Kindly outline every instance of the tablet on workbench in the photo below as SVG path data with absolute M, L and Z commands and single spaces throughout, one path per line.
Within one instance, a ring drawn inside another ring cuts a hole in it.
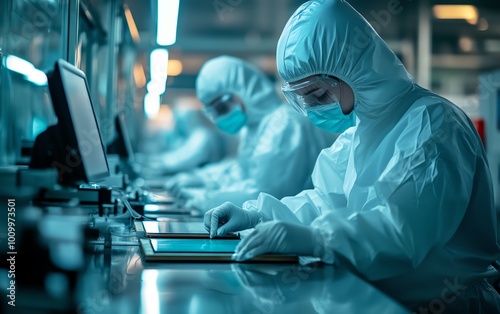
M 143 221 L 142 223 L 145 236 L 152 238 L 173 238 L 196 239 L 209 239 L 209 233 L 205 229 L 203 222 L 196 222 L 176 221 L 168 220 L 166 221 Z M 222 239 L 240 239 L 239 233 L 232 233 L 217 238 Z
M 235 251 L 237 246 L 241 240 L 229 239 L 140 239 L 140 243 L 141 249 L 147 261 L 186 262 L 234 262 L 231 258 Z M 290 255 L 267 254 L 255 257 L 247 262 L 287 263 L 298 263 L 298 257 Z

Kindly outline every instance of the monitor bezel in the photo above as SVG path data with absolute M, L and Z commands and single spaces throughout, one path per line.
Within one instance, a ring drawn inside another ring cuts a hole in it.
M 90 92 L 87 79 L 85 73 L 60 58 L 55 64 L 54 70 L 48 78 L 49 88 L 55 113 L 58 119 L 58 125 L 60 126 L 61 134 L 64 140 L 65 144 L 64 150 L 70 155 L 67 156 L 75 155 L 80 158 L 80 162 L 76 166 L 72 167 L 76 174 L 71 176 L 74 181 L 82 180 L 86 182 L 94 182 L 109 176 L 109 166 L 98 122 L 95 113 L 94 106 Z M 86 156 L 82 156 L 75 129 L 74 124 L 67 97 L 67 91 L 61 71 L 67 71 L 83 79 L 85 83 L 86 90 L 88 95 L 96 127 L 99 135 L 101 147 L 106 165 L 106 171 L 94 174 L 91 177 L 88 173 L 83 160 Z M 70 148 L 69 152 L 67 148 L 68 144 Z
M 115 117 L 115 127 L 119 141 L 121 142 L 120 145 L 123 145 L 124 153 L 125 151 L 126 156 L 120 156 L 124 158 L 125 158 L 129 161 L 134 161 L 134 154 L 131 143 L 130 138 L 127 131 L 124 119 L 126 115 L 122 112 L 118 113 Z

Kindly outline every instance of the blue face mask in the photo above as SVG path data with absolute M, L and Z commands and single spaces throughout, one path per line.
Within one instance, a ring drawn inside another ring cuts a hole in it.
M 333 133 L 342 133 L 349 128 L 355 125 L 355 115 L 353 110 L 349 115 L 344 115 L 340 106 L 340 102 L 336 102 L 331 104 L 310 107 L 306 109 L 307 115 L 314 125 L 326 131 Z
M 247 120 L 247 115 L 243 112 L 241 108 L 236 107 L 226 115 L 219 117 L 216 121 L 216 125 L 222 130 L 230 134 L 235 134 L 239 132 L 244 125 L 245 127 Z

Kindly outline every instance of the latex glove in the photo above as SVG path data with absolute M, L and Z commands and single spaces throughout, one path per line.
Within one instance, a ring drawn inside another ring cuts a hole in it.
M 192 189 L 189 195 L 189 198 L 186 199 L 185 203 L 184 203 L 186 208 L 194 209 L 200 211 L 201 214 L 205 214 L 208 210 L 214 207 L 210 205 L 210 196 L 209 191 L 206 190 L 208 189 L 197 189 L 194 193 Z M 186 197 L 183 195 L 181 195 L 181 197 Z
M 181 196 L 181 200 L 183 201 L 183 206 L 186 208 L 191 209 L 195 209 L 204 212 L 206 212 L 207 208 L 206 207 L 207 200 L 206 195 L 206 191 L 204 190 L 191 190 L 193 189 L 189 190 L 189 195 Z
M 245 210 L 231 203 L 227 202 L 208 211 L 204 217 L 204 223 L 205 227 L 210 234 L 211 238 L 218 236 L 222 236 L 228 233 L 252 228 L 260 222 L 263 217 L 260 212 L 252 210 Z
M 198 176 L 191 174 L 181 174 L 175 176 L 168 180 L 166 184 L 165 183 L 165 188 L 173 194 L 177 198 L 182 189 L 187 188 L 202 188 L 205 184 L 204 180 Z
M 148 165 L 147 166 L 143 166 L 141 170 L 141 176 L 145 178 L 156 178 L 164 176 L 167 174 L 162 167 L 163 166 L 159 163 L 148 163 Z
M 171 191 L 178 182 L 186 178 L 191 176 L 191 174 L 184 173 L 180 173 L 170 177 L 165 181 L 164 188 L 167 190 Z
M 232 259 L 238 261 L 244 261 L 266 253 L 271 253 L 294 254 L 301 256 L 312 256 L 315 251 L 315 243 L 312 228 L 304 225 L 295 224 L 279 221 L 270 221 L 258 225 L 237 247 Z
M 187 200 L 195 199 L 200 198 L 204 198 L 206 191 L 207 190 L 195 188 L 181 188 L 177 194 L 176 197 L 180 199 Z

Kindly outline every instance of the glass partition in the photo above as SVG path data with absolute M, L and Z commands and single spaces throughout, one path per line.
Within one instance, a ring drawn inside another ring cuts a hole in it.
M 53 112 L 44 72 L 48 71 L 53 68 L 54 62 L 59 58 L 64 58 L 67 45 L 65 41 L 68 17 L 68 1 L 40 0 L 25 1 L 21 0 L 2 0 L 0 49 L 1 53 L 0 80 L 0 117 L 1 121 L 0 140 L 0 165 L 7 165 L 22 161 L 20 154 L 23 141 L 33 141 L 40 132 L 50 125 L 57 122 Z

